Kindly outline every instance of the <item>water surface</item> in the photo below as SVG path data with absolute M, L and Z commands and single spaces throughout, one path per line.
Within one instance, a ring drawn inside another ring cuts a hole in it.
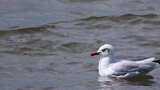
M 160 72 L 160 69 L 156 69 L 147 76 L 142 77 L 131 80 L 109 80 L 105 78 L 101 80 L 97 72 L 98 57 L 90 57 L 90 53 L 98 49 L 102 44 L 109 43 L 115 46 L 116 51 L 115 53 L 117 59 L 135 59 L 153 56 L 159 57 L 160 55 L 160 15 L 159 16 L 160 11 L 159 0 L 118 0 L 59 0 L 13 0 L 1 0 L 0 3 L 0 66 L 0 89 L 3 90 L 136 90 L 159 90 L 160 86 L 159 76 Z

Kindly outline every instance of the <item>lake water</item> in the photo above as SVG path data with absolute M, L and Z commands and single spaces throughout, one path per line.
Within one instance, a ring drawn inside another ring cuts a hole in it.
M 0 90 L 136 90 L 159 90 L 160 86 L 160 68 L 153 71 L 147 76 L 131 80 L 106 80 L 100 77 L 99 76 L 97 71 L 98 57 L 90 57 L 90 53 L 98 49 L 98 47 L 106 43 L 109 43 L 115 46 L 117 59 L 130 59 L 134 60 L 151 56 L 160 57 L 160 0 L 0 0 Z

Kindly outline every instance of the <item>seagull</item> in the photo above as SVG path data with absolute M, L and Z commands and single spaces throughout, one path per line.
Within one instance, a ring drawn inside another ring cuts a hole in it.
M 135 61 L 131 60 L 119 60 L 115 59 L 114 54 L 114 47 L 112 45 L 108 44 L 105 44 L 103 45 L 99 48 L 97 52 L 91 53 L 91 56 L 100 55 L 100 58 L 98 67 L 99 75 L 102 76 L 112 77 L 119 78 L 130 78 L 140 75 L 144 75 L 148 73 L 154 69 L 155 69 L 158 64 L 160 64 L 160 60 L 159 60 L 154 57 L 147 58 L 142 60 Z

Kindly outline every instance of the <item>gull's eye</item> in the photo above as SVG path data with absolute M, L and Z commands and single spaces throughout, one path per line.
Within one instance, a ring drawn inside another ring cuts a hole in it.
M 102 52 L 104 52 L 108 49 L 102 49 Z
M 102 49 L 102 52 L 105 52 L 107 50 L 109 53 L 110 51 L 110 50 L 106 48 L 107 49 Z

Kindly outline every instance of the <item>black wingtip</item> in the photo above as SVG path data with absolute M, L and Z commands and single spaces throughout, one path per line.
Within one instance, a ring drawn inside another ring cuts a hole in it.
M 160 64 L 160 59 L 158 60 L 152 61 L 154 62 Z

